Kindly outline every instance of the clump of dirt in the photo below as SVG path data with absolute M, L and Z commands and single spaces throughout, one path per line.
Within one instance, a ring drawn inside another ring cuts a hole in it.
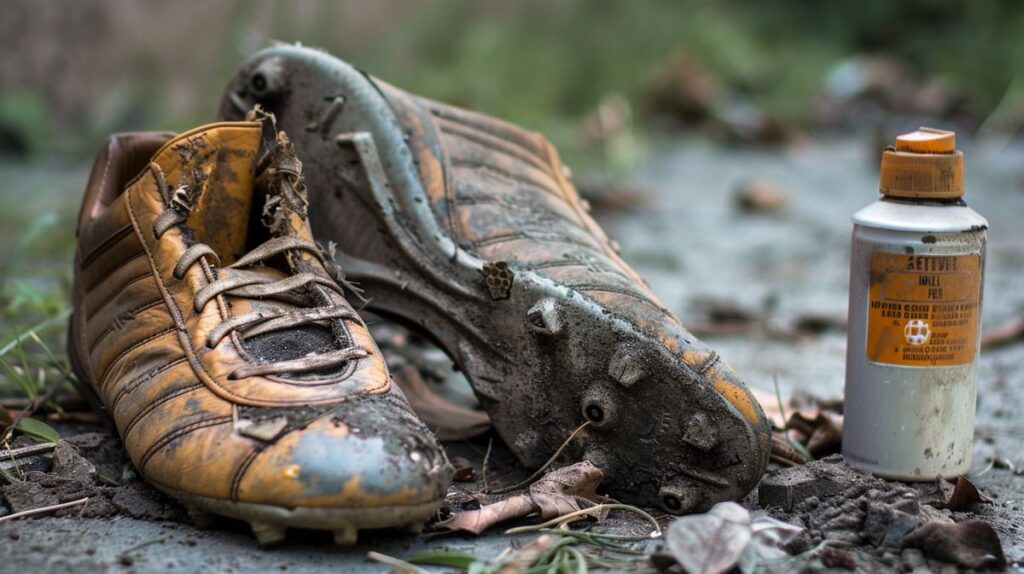
M 57 442 L 52 453 L 36 455 L 21 461 L 11 474 L 19 480 L 0 487 L 0 494 L 11 512 L 19 512 L 87 498 L 87 503 L 55 511 L 53 515 L 97 518 L 124 515 L 136 518 L 164 521 L 186 521 L 187 515 L 181 507 L 140 479 L 126 459 L 118 438 L 106 432 L 87 432 L 69 436 Z
M 846 465 L 841 456 L 835 455 L 800 466 L 772 471 L 764 477 L 758 491 L 758 504 L 774 517 L 804 527 L 804 531 L 786 546 L 790 554 L 802 554 L 816 549 L 822 561 L 835 562 L 830 566 L 842 568 L 844 564 L 871 565 L 875 567 L 902 568 L 909 571 L 924 565 L 939 569 L 948 558 L 921 544 L 907 544 L 908 536 L 924 527 L 945 531 L 957 528 L 956 522 L 969 514 L 940 510 L 922 502 L 921 491 L 902 482 L 888 481 L 863 473 Z M 976 549 L 984 556 L 991 554 L 999 563 L 1002 555 L 996 538 L 995 548 Z

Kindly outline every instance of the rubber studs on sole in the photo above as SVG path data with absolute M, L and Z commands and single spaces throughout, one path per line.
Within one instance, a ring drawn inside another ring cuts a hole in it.
M 285 539 L 287 531 L 286 527 L 257 521 L 252 521 L 250 525 L 254 535 L 261 546 L 271 546 L 280 543 Z
M 202 510 L 195 505 L 186 503 L 184 504 L 186 511 L 194 526 L 199 529 L 207 529 L 213 526 L 215 519 L 214 515 L 206 511 Z
M 358 536 L 358 529 L 353 526 L 347 526 L 333 530 L 334 543 L 340 546 L 350 546 L 356 543 Z

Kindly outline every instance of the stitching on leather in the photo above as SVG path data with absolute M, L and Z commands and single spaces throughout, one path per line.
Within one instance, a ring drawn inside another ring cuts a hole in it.
M 123 432 L 123 436 L 127 437 L 136 424 L 153 411 L 160 406 L 177 397 L 203 387 L 202 383 L 196 383 L 174 389 L 163 394 L 154 399 L 150 404 L 136 414 L 129 422 L 126 426 Z
M 117 406 L 124 396 L 136 390 L 143 384 L 168 371 L 174 367 L 187 361 L 186 357 L 180 357 L 162 366 L 141 375 L 132 381 L 124 385 L 117 393 L 111 406 L 111 412 L 116 412 Z
M 142 243 L 152 269 L 153 276 L 162 295 L 168 303 L 168 308 L 175 321 L 175 329 L 180 325 L 179 338 L 179 345 L 186 354 L 186 358 L 190 366 L 197 375 L 205 375 L 207 381 L 199 377 L 201 381 L 209 386 L 214 386 L 232 399 L 247 403 L 254 400 L 246 396 L 240 395 L 224 385 L 220 384 L 214 376 L 209 372 L 196 355 L 192 339 L 188 332 L 179 306 L 165 285 L 159 273 L 148 242 L 141 232 L 132 202 L 134 198 L 133 187 L 125 191 L 128 214 L 137 235 Z M 298 399 L 291 401 L 276 400 L 272 406 L 280 406 L 339 403 L 368 394 L 386 387 L 390 379 L 384 379 L 382 383 L 351 395 L 328 399 Z M 151 171 L 156 164 L 150 163 Z
M 551 167 L 552 172 L 565 199 L 576 213 L 582 223 L 590 229 L 595 238 L 602 239 L 600 249 L 613 261 L 626 265 L 611 246 L 604 232 L 582 207 L 578 192 L 562 173 L 560 167 L 561 163 L 553 145 L 541 136 L 538 136 L 541 144 L 546 153 L 547 160 Z
M 111 269 L 98 274 L 96 278 L 87 286 L 85 287 L 85 291 L 91 291 L 94 289 L 105 280 L 113 276 L 113 274 L 119 271 L 139 259 L 141 259 L 144 254 L 141 250 L 136 254 L 121 260 Z
M 130 222 L 121 227 L 94 247 L 80 259 L 80 265 L 83 271 L 87 269 L 95 260 L 98 257 L 110 247 L 120 241 L 126 236 L 130 234 L 132 227 Z
M 717 352 L 712 350 L 707 358 L 699 367 L 695 367 L 695 370 L 703 377 L 709 369 L 711 369 L 721 359 Z
M 529 200 L 521 199 L 520 194 L 512 192 L 493 195 L 466 195 L 453 198 L 459 208 L 496 204 L 505 210 L 510 210 L 521 216 L 534 219 L 543 222 L 543 218 L 548 216 L 549 220 L 556 220 L 582 232 L 590 234 L 590 230 L 583 225 L 576 213 L 572 211 L 572 218 L 557 209 L 544 209 L 542 215 L 538 216 L 536 208 L 528 203 Z M 550 195 L 548 191 L 527 184 L 524 188 L 537 189 L 542 193 Z M 463 186 L 472 185 L 468 182 L 460 182 L 459 187 L 464 190 Z M 562 202 L 567 209 L 572 208 Z M 484 172 L 488 176 L 494 175 Z
M 575 260 L 554 260 L 538 263 L 529 263 L 517 264 L 516 267 L 529 271 L 538 271 L 577 266 L 587 267 L 588 270 L 596 273 L 613 275 L 627 281 L 633 281 L 630 277 L 621 271 L 610 267 L 596 269 L 589 263 L 585 261 Z
M 540 189 L 557 198 L 568 203 L 566 196 L 560 191 L 544 185 L 544 183 L 527 177 L 524 175 L 516 174 L 480 160 L 461 158 L 455 158 L 451 160 L 452 167 L 477 170 L 508 181 L 517 184 L 531 186 Z M 559 187 L 557 180 L 553 178 L 550 174 L 545 174 L 551 178 L 556 187 Z
M 158 305 L 163 302 L 162 298 L 142 305 L 140 305 L 123 313 L 132 315 L 133 317 L 137 314 L 148 310 Z M 114 331 L 114 324 L 112 323 L 96 338 L 90 346 L 89 351 L 90 355 L 98 347 L 100 342 L 108 335 Z
M 529 154 L 536 155 L 537 151 L 532 149 L 522 141 L 527 140 L 531 134 L 521 128 L 493 118 L 481 117 L 482 120 L 494 123 L 493 130 L 473 119 L 468 111 L 435 102 L 430 102 L 435 105 L 429 107 L 432 115 L 491 135 L 512 143 Z M 498 135 L 497 130 L 503 130 L 505 133 Z
M 105 369 L 103 374 L 100 378 L 100 390 L 107 386 L 106 380 L 116 364 L 128 354 L 132 351 L 156 339 L 176 331 L 176 327 L 172 326 L 165 329 L 135 343 L 129 347 L 123 350 L 119 353 L 110 361 Z
M 523 232 L 517 232 L 501 235 L 493 236 L 489 238 L 480 240 L 472 241 L 473 247 L 482 247 L 491 246 L 507 242 L 519 240 L 530 240 L 542 242 L 550 242 L 570 244 L 593 249 L 595 246 L 591 243 L 567 236 L 552 234 L 548 236 L 542 236 L 530 234 Z
M 157 451 L 175 440 L 200 429 L 230 423 L 232 418 L 231 416 L 221 416 L 197 421 L 176 429 L 165 435 L 147 449 L 142 458 L 140 464 L 140 471 L 144 472 L 146 466 L 151 458 Z
M 449 234 L 456 235 L 464 231 L 458 226 L 454 211 L 456 205 L 451 176 L 452 168 L 449 156 L 446 150 L 441 144 L 440 134 L 432 133 L 437 146 L 438 158 L 442 172 L 442 184 L 445 197 L 445 207 Z M 430 127 L 436 132 L 441 132 L 438 123 L 428 107 L 420 99 L 412 97 L 404 92 L 395 90 L 397 97 L 405 102 L 408 107 L 420 115 L 424 130 Z M 430 145 L 424 145 L 429 151 Z M 411 145 L 406 145 L 412 152 Z
M 566 287 L 578 291 L 599 292 L 603 292 L 619 294 L 633 298 L 646 303 L 665 313 L 669 313 L 669 310 L 653 301 L 646 296 L 638 292 L 619 287 L 597 284 L 567 284 Z
M 239 499 L 240 484 L 248 470 L 257 457 L 262 451 L 262 449 L 254 448 L 246 457 L 235 471 L 232 481 L 231 492 L 231 500 L 237 502 Z
M 505 143 L 510 143 L 522 151 L 523 147 L 507 140 L 501 139 L 492 134 L 480 130 L 471 126 L 442 117 L 442 121 L 439 123 L 441 131 L 452 136 L 462 138 L 486 148 L 498 148 L 501 152 L 530 165 L 541 171 L 545 171 L 550 168 L 539 158 L 531 152 L 524 154 L 508 147 Z
M 150 276 L 152 271 L 147 270 L 146 271 L 127 280 L 122 287 L 116 290 L 96 307 L 89 312 L 86 317 L 87 320 L 91 320 L 101 310 L 115 299 L 119 295 L 137 282 Z

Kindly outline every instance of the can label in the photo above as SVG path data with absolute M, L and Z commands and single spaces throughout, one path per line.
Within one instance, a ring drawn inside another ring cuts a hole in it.
M 920 367 L 958 365 L 972 362 L 976 351 L 982 278 L 980 254 L 940 256 L 874 252 L 871 257 L 870 286 L 866 351 L 868 360 L 887 364 Z

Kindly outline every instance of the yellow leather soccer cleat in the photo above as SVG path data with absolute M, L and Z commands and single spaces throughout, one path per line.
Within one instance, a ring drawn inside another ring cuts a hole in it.
M 264 141 L 259 121 L 206 125 L 184 134 L 134 133 L 111 136 L 98 156 L 83 202 L 79 223 L 69 347 L 77 377 L 112 418 L 134 465 L 148 481 L 192 509 L 248 520 L 262 544 L 283 540 L 288 526 L 332 530 L 338 543 L 354 543 L 359 529 L 398 526 L 421 527 L 442 502 L 448 483 L 448 467 L 438 445 L 391 381 L 383 360 L 364 324 L 345 299 L 339 268 L 312 241 L 306 218 L 306 194 L 300 164 L 284 134 Z

